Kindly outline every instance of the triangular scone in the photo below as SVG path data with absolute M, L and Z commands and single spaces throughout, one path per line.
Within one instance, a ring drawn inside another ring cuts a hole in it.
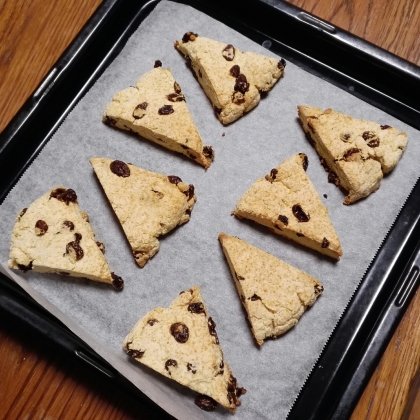
M 60 186 L 53 189 L 35 201 L 31 205 L 20 212 L 13 229 L 11 240 L 9 267 L 25 271 L 32 270 L 43 273 L 53 273 L 77 277 L 81 277 L 100 282 L 110 283 L 117 289 L 123 289 L 123 280 L 111 272 L 103 254 L 104 245 L 95 239 L 95 235 L 89 223 L 87 214 L 80 211 L 75 191 Z
M 206 168 L 210 166 L 214 157 L 212 146 L 204 146 L 201 138 L 186 104 L 184 96 L 178 83 L 176 83 L 169 69 L 163 69 L 159 66 L 143 75 L 137 82 L 135 87 L 130 87 L 116 94 L 106 108 L 103 115 L 103 123 L 136 133 L 144 138 L 175 152 L 181 153 L 197 162 Z
M 237 382 L 225 361 L 215 328 L 215 323 L 209 315 L 202 298 L 199 287 L 195 286 L 181 293 L 171 304 L 168 308 L 157 308 L 151 311 L 138 321 L 132 330 L 124 340 L 123 347 L 131 357 L 160 373 L 195 391 L 214 400 L 234 412 L 240 403 L 239 397 L 246 390 L 237 387 Z M 199 399 L 195 403 L 203 408 L 210 408 L 211 400 Z
M 331 222 L 328 215 L 328 210 L 323 204 L 316 190 L 306 173 L 308 162 L 307 156 L 303 153 L 287 158 L 281 165 L 274 169 L 264 178 L 258 179 L 240 199 L 232 213 L 239 218 L 246 218 L 254 221 L 269 228 L 275 233 L 285 237 L 328 256 L 337 259 L 342 255 L 342 251 L 339 239 Z
M 391 171 L 400 159 L 408 143 L 407 134 L 387 125 L 381 125 L 375 122 L 358 119 L 352 117 L 330 109 L 324 111 L 320 108 L 304 106 L 298 106 L 298 113 L 303 128 L 309 140 L 316 150 L 324 167 L 329 173 L 329 180 L 348 191 L 348 196 L 344 199 L 344 204 L 350 204 L 371 194 L 379 188 L 383 175 Z
M 158 237 L 169 232 L 179 225 L 188 222 L 196 199 L 193 185 L 187 185 L 177 176 L 167 176 L 145 170 L 130 164 L 117 160 L 96 157 L 89 160 L 120 223 L 129 242 L 137 264 L 142 267 L 159 251 Z
M 307 308 L 313 305 L 324 289 L 321 283 L 316 279 L 296 268 L 238 238 L 221 233 L 219 239 L 239 295 L 247 313 L 252 332 L 258 344 L 262 345 L 266 338 L 274 338 L 286 332 L 294 326 Z
M 175 48 L 181 52 L 191 64 L 199 82 L 212 104 L 220 121 L 224 124 L 228 124 L 236 120 L 244 114 L 254 108 L 260 102 L 260 92 L 268 92 L 283 74 L 286 63 L 284 59 L 280 60 L 251 52 L 244 53 L 234 46 L 200 36 L 191 32 L 187 32 L 180 41 L 175 41 Z

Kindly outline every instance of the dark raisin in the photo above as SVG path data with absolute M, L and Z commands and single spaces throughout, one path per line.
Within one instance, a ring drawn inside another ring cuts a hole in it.
M 252 301 L 261 300 L 261 298 L 257 295 L 254 293 L 254 295 L 249 298 L 248 299 Z
M 197 371 L 196 369 L 195 366 L 190 363 L 187 363 L 187 370 L 192 372 L 194 375 Z
M 378 147 L 380 145 L 380 141 L 377 137 L 376 139 L 374 139 L 368 142 L 367 145 L 368 146 L 372 148 Z
M 151 326 L 153 326 L 155 323 L 160 322 L 158 320 L 154 319 L 150 319 L 146 322 Z
M 195 191 L 194 185 L 190 184 L 188 190 L 183 193 L 187 196 L 188 200 L 191 200 L 194 196 L 194 189 Z
M 240 75 L 240 69 L 239 65 L 235 65 L 231 67 L 230 71 L 230 75 L 231 75 L 236 78 Z
M 277 169 L 273 168 L 270 172 L 270 177 L 272 178 L 273 182 L 276 178 L 278 171 Z
M 214 152 L 211 146 L 204 146 L 203 149 L 203 154 L 207 157 L 211 159 L 215 158 L 214 157 Z
M 231 375 L 229 384 L 227 388 L 228 392 L 227 397 L 230 403 L 232 403 L 236 405 L 236 406 L 240 405 L 240 401 L 239 401 L 238 397 L 246 393 L 246 389 L 237 386 L 237 382 L 236 378 Z
M 104 246 L 103 242 L 99 241 L 96 241 L 96 244 L 103 254 L 105 253 L 105 244 Z
M 174 111 L 173 106 L 171 105 L 164 105 L 163 107 L 159 108 L 158 113 L 160 115 L 169 115 L 173 113 Z
M 206 395 L 200 394 L 195 399 L 195 404 L 201 409 L 205 411 L 214 411 L 217 407 L 217 402 L 213 399 L 210 397 Z
M 191 215 L 191 209 L 186 209 L 185 214 L 190 215 Z
M 161 67 L 162 67 L 162 62 L 160 60 L 156 60 L 154 64 L 154 68 Z
M 17 264 L 20 271 L 21 270 L 23 272 L 28 272 L 26 271 L 32 270 L 33 266 L 33 262 L 32 261 L 27 265 L 21 264 Z
M 218 335 L 217 337 L 216 329 L 216 325 L 214 321 L 213 321 L 211 317 L 209 317 L 208 320 L 208 324 L 210 335 L 212 335 L 214 338 L 215 336 L 216 344 L 219 344 Z
M 131 357 L 136 358 L 140 358 L 144 355 L 145 351 L 136 350 L 132 349 L 128 349 L 130 350 L 127 350 L 127 354 Z
M 186 32 L 182 38 L 182 41 L 185 43 L 190 41 L 194 41 L 195 39 L 195 38 L 199 35 L 194 33 L 189 31 L 190 32 Z
M 349 149 L 344 153 L 343 158 L 346 160 L 352 155 L 356 153 L 360 152 L 360 149 L 356 148 L 351 148 Z
M 177 361 L 173 359 L 168 359 L 165 363 L 165 369 L 170 373 L 169 367 L 171 366 L 173 367 L 177 367 L 178 365 Z
M 80 233 L 76 233 L 74 234 L 75 236 L 75 242 L 80 243 L 81 239 L 82 239 L 82 235 Z
M 216 114 L 220 114 L 222 111 L 222 109 L 215 106 L 214 105 L 214 109 L 216 113 Z
M 184 324 L 178 322 L 171 325 L 170 330 L 171 333 L 177 342 L 181 343 L 185 343 L 188 341 L 189 337 L 189 331 L 188 327 Z
M 314 287 L 315 291 L 315 295 L 318 296 L 322 293 L 324 289 L 322 285 L 320 284 L 316 284 Z
M 108 116 L 105 116 L 104 123 L 107 125 L 111 126 L 115 126 L 117 122 L 116 120 Z
M 333 172 L 329 172 L 328 175 L 328 182 L 334 184 L 336 184 L 337 185 L 339 181 L 337 175 Z
M 323 194 L 324 198 L 326 198 L 327 200 L 328 196 L 327 194 Z
M 182 179 L 177 176 L 171 175 L 169 175 L 168 178 L 169 182 L 174 184 L 176 185 L 180 182 L 182 182 Z
M 278 63 L 277 66 L 280 69 L 284 69 L 286 65 L 286 61 L 282 58 L 281 58 Z
M 78 261 L 83 258 L 84 254 L 84 252 L 80 245 L 78 241 L 71 241 L 73 242 L 69 242 L 66 246 L 66 254 L 69 254 L 72 260 L 77 261 Z
M 168 95 L 167 94 L 167 99 L 172 102 L 178 102 L 185 101 L 185 99 L 184 95 L 176 93 L 172 93 Z
M 222 53 L 223 57 L 228 61 L 232 61 L 234 59 L 235 55 L 235 49 L 232 44 L 228 44 L 223 50 Z
M 222 359 L 219 365 L 219 368 L 218 375 L 223 375 L 224 371 L 224 362 Z
M 148 105 L 148 103 L 146 102 L 142 102 L 135 107 L 132 114 L 133 118 L 138 119 L 139 119 L 143 118 L 146 114 L 144 111 L 147 109 Z M 129 128 L 130 131 L 134 131 L 132 130 Z
M 237 387 L 236 390 L 236 396 L 239 397 L 247 392 L 247 390 L 245 388 L 241 387 Z
M 330 243 L 324 236 L 322 243 L 322 248 L 328 248 L 328 247 Z
M 48 225 L 45 221 L 41 220 L 38 220 L 35 225 L 35 233 L 37 236 L 41 236 L 45 234 L 48 230 Z
M 387 129 L 392 128 L 391 126 L 387 125 L 382 125 L 379 127 L 383 130 Z
M 57 188 L 51 192 L 50 197 L 55 198 L 60 201 L 64 202 L 68 205 L 71 202 L 76 202 L 77 200 L 77 196 L 74 190 L 73 189 Z
M 376 136 L 374 132 L 370 131 L 365 131 L 362 135 L 362 136 L 364 140 L 368 140 L 374 138 Z
M 75 230 L 74 229 L 74 223 L 70 221 L 64 221 L 63 224 L 63 226 L 67 228 L 71 231 Z
M 27 209 L 28 208 L 25 208 L 21 210 L 18 217 L 19 217 L 19 219 L 26 213 Z
M 205 314 L 204 306 L 202 302 L 197 302 L 189 304 L 188 309 L 191 313 L 200 314 Z
M 299 222 L 308 222 L 310 218 L 309 214 L 307 214 L 303 211 L 302 207 L 298 204 L 294 204 L 292 208 L 292 212 Z
M 242 92 L 240 93 L 245 94 L 249 89 L 249 83 L 248 83 L 245 75 L 244 74 L 240 74 L 236 79 L 235 85 L 234 86 L 234 90 L 237 91 Z
M 122 161 L 118 160 L 115 160 L 111 162 L 110 167 L 111 172 L 120 177 L 129 177 L 131 173 L 129 168 L 127 164 Z
M 121 291 L 122 290 L 124 286 L 124 282 L 122 278 L 118 276 L 113 272 L 111 272 L 112 282 L 113 288 L 119 291 Z
M 304 170 L 306 171 L 308 167 L 308 158 L 306 154 L 302 153 L 298 154 L 302 157 L 302 165 Z
M 288 217 L 283 215 L 279 215 L 278 217 L 278 221 L 279 219 L 286 227 L 288 224 Z

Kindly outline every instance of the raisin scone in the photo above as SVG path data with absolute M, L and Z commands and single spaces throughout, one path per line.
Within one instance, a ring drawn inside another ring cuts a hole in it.
M 317 279 L 250 244 L 236 237 L 230 236 L 224 233 L 220 233 L 219 240 L 230 269 L 237 290 L 247 314 L 253 335 L 259 345 L 262 345 L 266 338 L 273 338 L 283 334 L 297 324 L 300 318 L 308 307 L 313 305 L 323 291 L 323 287 Z
M 121 161 L 97 157 L 89 159 L 91 164 L 120 223 L 131 247 L 136 262 L 141 268 L 159 251 L 158 237 L 171 231 L 177 226 L 188 222 L 196 200 L 194 192 L 194 186 L 185 184 L 179 177 L 172 175 L 167 176 L 149 171 Z
M 284 59 L 280 60 L 251 52 L 244 53 L 234 46 L 200 36 L 188 31 L 181 40 L 175 42 L 175 48 L 185 56 L 195 73 L 198 81 L 215 109 L 218 119 L 225 125 L 233 122 L 252 109 L 260 102 L 260 92 L 266 92 L 270 90 L 283 74 L 286 63 Z
M 340 241 L 328 215 L 328 210 L 323 204 L 315 188 L 306 173 L 308 159 L 305 154 L 301 153 L 287 158 L 281 165 L 275 168 L 264 178 L 258 179 L 245 193 L 239 200 L 232 214 L 239 218 L 246 218 L 265 226 L 275 233 L 328 256 L 338 260 L 342 254 Z
M 175 152 L 180 153 L 194 160 L 206 168 L 210 166 L 214 157 L 214 152 L 211 146 L 205 146 L 202 140 L 187 106 L 179 85 L 174 79 L 169 69 L 162 69 L 161 63 L 157 61 L 154 68 L 142 76 L 137 82 L 135 87 L 130 87 L 116 94 L 106 108 L 103 115 L 103 122 L 108 125 L 117 127 L 121 129 L 137 133 L 142 137 Z
M 139 362 L 199 393 L 195 403 L 205 409 L 215 408 L 215 401 L 233 412 L 240 403 L 239 398 L 241 394 L 247 392 L 242 388 L 238 387 L 236 380 L 224 359 L 222 351 L 215 328 L 216 324 L 209 315 L 203 301 L 199 287 L 195 286 L 188 290 L 181 292 L 168 308 L 157 308 L 152 310 L 137 322 L 132 330 L 126 337 L 123 344 L 123 348 L 128 354 Z
M 78 205 L 77 196 L 74 190 L 59 186 L 53 189 L 32 203 L 29 207 L 22 210 L 17 218 L 12 233 L 10 251 L 9 267 L 25 271 L 32 270 L 43 273 L 52 273 L 85 278 L 100 282 L 109 283 L 119 290 L 123 288 L 123 279 L 111 272 L 103 254 L 105 245 L 95 239 L 95 234 L 88 220 L 87 214 L 81 211 Z
M 381 125 L 375 122 L 355 118 L 330 109 L 323 110 L 319 108 L 306 106 L 298 106 L 298 113 L 301 124 L 309 140 L 316 150 L 324 167 L 329 173 L 329 181 L 345 189 L 348 193 L 343 204 L 350 204 L 371 194 L 379 188 L 383 175 L 391 171 L 399 161 L 408 143 L 407 134 L 387 125 Z

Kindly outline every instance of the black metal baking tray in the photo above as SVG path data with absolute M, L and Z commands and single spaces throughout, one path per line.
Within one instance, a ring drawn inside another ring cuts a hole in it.
M 288 415 L 288 419 L 347 419 L 351 413 L 418 286 L 420 268 L 420 182 L 415 187 L 363 279 Z M 415 128 L 420 130 L 420 102 L 417 95 L 420 90 L 420 68 L 408 62 L 309 14 L 281 0 L 255 0 L 244 2 L 237 0 L 188 0 L 182 1 L 217 19 L 289 61 L 396 117 Z M 0 136 L 0 200 L 1 202 L 37 154 L 48 141 L 71 109 L 93 84 L 120 51 L 129 37 L 159 1 L 105 0 L 74 41 L 57 62 L 34 93 Z M 74 357 L 97 368 L 104 378 L 136 395 L 140 395 L 139 391 L 55 318 L 43 309 L 6 277 L 0 274 L 0 310 L 12 316 L 18 321 L 30 324 L 39 334 L 53 339 L 64 351 L 65 357 Z M 171 418 L 156 406 L 156 418 Z M 145 404 L 154 404 L 144 397 Z

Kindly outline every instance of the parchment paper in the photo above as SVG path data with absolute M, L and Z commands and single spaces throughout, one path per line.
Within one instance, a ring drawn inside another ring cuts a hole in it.
M 120 294 L 108 286 L 85 280 L 34 273 L 7 273 L 149 396 L 175 417 L 189 419 L 230 418 L 230 413 L 220 407 L 213 414 L 202 411 L 194 405 L 194 393 L 130 360 L 121 347 L 124 338 L 138 319 L 155 307 L 167 307 L 180 291 L 199 284 L 210 314 L 217 324 L 217 331 L 225 357 L 240 385 L 248 389 L 235 416 L 245 420 L 285 418 L 348 302 L 420 174 L 420 153 L 419 132 L 377 109 L 287 62 L 285 75 L 253 111 L 226 128 L 216 119 L 210 103 L 172 43 L 188 31 L 232 44 L 241 50 L 273 55 L 268 51 L 222 24 L 188 6 L 162 1 L 141 25 L 123 50 L 95 85 L 77 105 L 0 207 L 1 261 L 7 264 L 9 240 L 14 222 L 20 210 L 58 184 L 76 190 L 81 209 L 87 212 L 98 239 L 106 244 L 106 256 L 112 270 L 125 279 L 125 288 Z M 301 104 L 330 108 L 361 118 L 369 119 L 405 130 L 409 136 L 409 145 L 396 169 L 383 180 L 380 189 L 368 198 L 351 206 L 343 206 L 344 193 L 327 181 L 327 175 L 298 123 L 296 106 Z M 162 239 L 160 252 L 141 270 L 135 263 L 124 235 L 89 164 L 89 157 L 99 156 L 122 160 L 152 171 L 181 177 L 185 182 L 194 184 L 198 199 L 190 221 Z M 297 326 L 279 339 L 268 341 L 259 349 L 254 343 L 217 237 L 221 231 L 239 237 L 320 279 L 326 290 L 314 306 L 304 314 Z M 331 219 L 341 240 L 344 255 L 338 263 L 251 224 L 234 218 L 230 214 L 239 198 L 256 179 L 263 176 L 289 156 L 301 152 L 307 153 L 309 160 L 308 174 L 328 208 Z M 193 161 L 163 149 L 133 135 L 108 127 L 101 122 L 103 110 L 114 94 L 135 83 L 140 76 L 151 69 L 158 58 L 165 68 L 170 67 L 186 98 L 188 106 L 205 143 L 213 146 L 217 157 L 207 172 Z

